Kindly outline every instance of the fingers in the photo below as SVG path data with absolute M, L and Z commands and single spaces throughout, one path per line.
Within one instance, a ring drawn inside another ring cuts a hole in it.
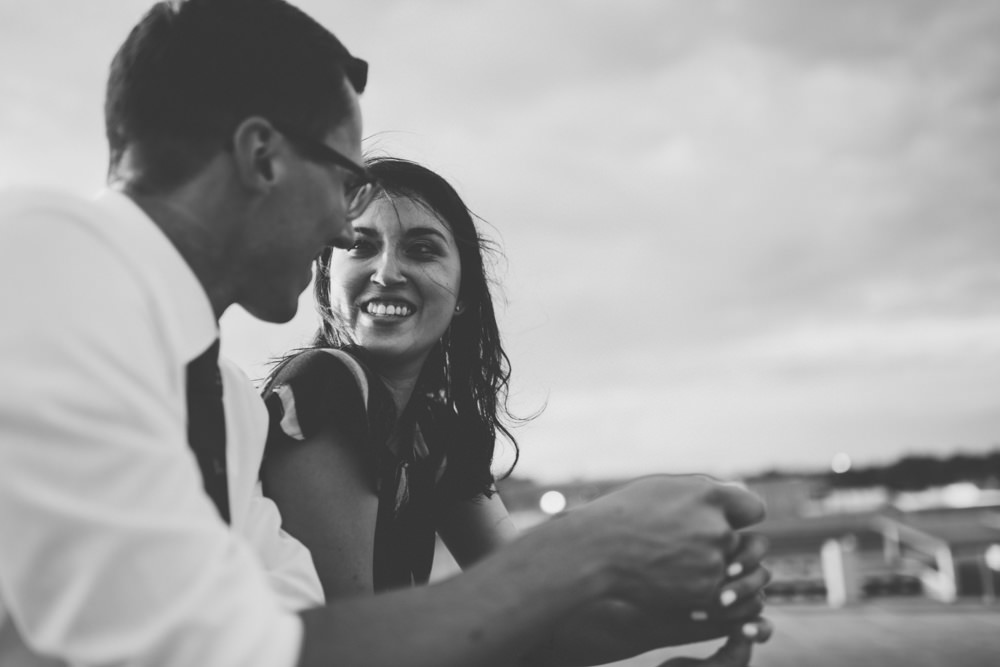
M 725 622 L 738 621 L 742 619 L 754 618 L 760 614 L 764 608 L 764 603 L 763 596 L 759 594 L 738 601 L 729 606 L 715 610 L 710 614 L 705 614 L 704 618 L 710 618 L 714 621 Z M 696 620 L 693 614 L 691 620 Z
M 750 621 L 745 622 L 740 626 L 739 633 L 743 638 L 750 640 L 755 643 L 760 644 L 767 642 L 771 637 L 773 633 L 773 624 L 767 619 L 763 617 L 758 617 Z
M 718 599 L 719 606 L 723 608 L 732 607 L 736 602 L 755 597 L 767 584 L 771 578 L 771 574 L 769 570 L 763 567 L 759 566 L 736 579 L 725 582 L 721 587 Z
M 758 523 L 763 520 L 765 513 L 765 506 L 759 497 L 740 487 L 730 484 L 716 484 L 714 488 L 714 494 L 716 501 L 732 528 L 739 529 Z
M 691 620 L 697 621 L 716 620 L 725 621 L 753 617 L 759 614 L 763 605 L 762 591 L 771 578 L 771 572 L 759 564 L 767 551 L 767 540 L 760 536 L 748 533 L 737 533 L 734 551 L 726 568 L 726 577 L 719 587 L 712 602 L 691 613 Z
M 703 626 L 707 632 L 706 637 L 719 636 L 729 633 L 751 619 L 757 619 L 765 608 L 763 594 L 758 594 L 742 600 L 727 607 L 716 607 L 709 612 L 700 610 L 690 612 L 689 620 L 693 626 Z
M 763 514 L 763 505 L 757 497 L 743 489 L 703 478 L 656 476 L 637 480 L 616 492 L 605 496 L 579 511 L 576 517 L 596 517 L 613 526 L 619 539 L 604 539 L 596 544 L 607 552 L 599 554 L 630 575 L 613 594 L 641 606 L 679 611 L 696 608 L 708 611 L 731 606 L 761 585 L 759 573 L 747 579 L 756 568 L 767 545 L 755 537 L 745 537 L 735 529 L 759 520 Z M 735 568 L 729 578 L 735 583 L 721 590 L 727 566 Z
M 745 535 L 748 539 L 745 547 L 740 549 L 738 556 L 726 568 L 727 574 L 715 591 L 709 593 L 709 598 L 699 603 L 688 613 L 691 621 L 726 620 L 740 619 L 758 615 L 762 609 L 764 599 L 763 590 L 772 578 L 771 572 L 760 564 L 761 555 L 766 548 L 766 540 Z
M 737 533 L 737 542 L 726 569 L 726 579 L 720 587 L 717 603 L 721 618 L 741 618 L 759 613 L 763 597 L 758 595 L 771 579 L 771 572 L 759 564 L 767 552 L 768 544 L 767 540 L 761 536 L 750 533 Z
M 750 664 L 753 643 L 737 634 L 729 637 L 724 645 L 715 653 L 707 658 L 701 659 L 686 657 L 673 658 L 662 663 L 658 667 L 746 667 Z
M 762 536 L 751 533 L 738 533 L 735 547 L 729 556 L 729 562 L 726 569 L 726 576 L 732 580 L 744 573 L 757 567 L 765 556 L 769 545 L 767 539 Z

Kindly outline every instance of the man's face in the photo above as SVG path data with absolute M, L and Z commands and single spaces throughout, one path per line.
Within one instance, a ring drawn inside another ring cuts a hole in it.
M 247 219 L 243 237 L 247 244 L 246 261 L 242 263 L 246 275 L 240 276 L 241 292 L 236 302 L 257 318 L 274 323 L 287 322 L 296 314 L 300 295 L 310 282 L 312 262 L 327 245 L 350 247 L 354 237 L 348 215 L 348 189 L 358 178 L 343 166 L 307 157 L 306 151 L 298 149 L 291 141 L 286 141 L 286 147 L 276 165 L 280 172 L 274 190 Z M 320 139 L 324 144 L 359 165 L 363 164 L 361 149 L 362 123 L 356 94 L 350 89 L 350 109 L 347 117 Z

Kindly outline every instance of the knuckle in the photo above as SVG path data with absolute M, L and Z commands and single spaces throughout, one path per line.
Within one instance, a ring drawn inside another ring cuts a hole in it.
M 722 575 L 726 567 L 726 561 L 721 551 L 717 549 L 711 549 L 701 558 L 702 567 L 707 577 L 719 578 Z
M 741 605 L 739 609 L 734 611 L 734 618 L 744 618 L 757 616 L 764 610 L 764 603 L 758 598 L 752 598 Z
M 725 494 L 722 486 L 715 482 L 706 478 L 699 479 L 700 483 L 699 491 L 703 500 L 707 503 L 720 508 L 724 503 Z
M 754 533 L 744 533 L 745 542 L 748 553 L 757 558 L 760 558 L 767 553 L 770 545 L 769 540 L 764 536 Z
M 709 608 L 714 605 L 719 583 L 717 578 L 710 576 L 705 575 L 691 579 L 691 596 L 697 605 Z

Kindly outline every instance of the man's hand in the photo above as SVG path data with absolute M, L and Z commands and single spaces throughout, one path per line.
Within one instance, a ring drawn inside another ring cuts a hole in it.
M 726 580 L 721 583 L 712 608 L 691 610 L 690 618 L 697 621 L 716 620 L 738 620 L 758 615 L 761 611 L 764 587 L 771 581 L 771 573 L 762 564 L 762 560 L 767 553 L 768 541 L 761 536 L 750 533 L 742 533 L 737 536 L 738 546 L 736 552 L 729 555 L 726 570 Z
M 567 550 L 568 564 L 578 557 L 584 563 L 600 563 L 600 569 L 595 574 L 607 578 L 611 598 L 624 601 L 648 612 L 689 612 L 693 609 L 708 609 L 715 606 L 731 560 L 740 551 L 741 543 L 736 530 L 760 521 L 764 513 L 762 502 L 748 491 L 698 476 L 655 476 L 638 480 L 600 498 L 552 523 L 552 533 L 559 531 L 558 523 L 566 526 L 558 548 Z
M 564 619 L 555 630 L 549 648 L 553 662 L 560 664 L 592 664 L 609 662 L 656 648 L 693 643 L 730 635 L 758 617 L 763 611 L 763 589 L 770 579 L 770 572 L 760 564 L 768 544 L 764 538 L 751 534 L 740 534 L 738 551 L 731 557 L 726 578 L 713 605 L 709 608 L 666 613 L 644 610 L 619 600 L 606 600 L 591 605 Z M 723 596 L 726 591 L 730 591 L 732 601 L 723 605 Z
M 736 531 L 763 518 L 763 506 L 755 496 L 738 488 L 702 477 L 682 476 L 642 478 L 543 527 L 549 537 L 539 555 L 545 557 L 549 547 L 562 550 L 564 562 L 577 562 L 585 572 L 598 562 L 608 569 L 594 573 L 609 578 L 606 595 L 563 619 L 542 646 L 533 651 L 535 664 L 586 665 L 618 660 L 661 647 L 692 643 L 739 633 L 744 624 L 756 622 L 763 608 L 761 592 L 771 574 L 760 565 L 768 544 L 762 537 Z M 728 649 L 721 656 L 729 660 L 734 649 Z

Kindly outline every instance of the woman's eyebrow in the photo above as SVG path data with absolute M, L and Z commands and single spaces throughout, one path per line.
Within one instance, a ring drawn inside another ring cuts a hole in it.
M 405 237 L 430 236 L 436 236 L 447 243 L 448 239 L 444 232 L 436 228 L 430 227 L 416 227 L 408 229 L 405 233 Z
M 437 228 L 431 227 L 414 227 L 407 229 L 404 233 L 404 237 L 409 238 L 425 236 L 435 236 L 447 243 L 448 237 L 445 232 Z M 375 228 L 364 226 L 355 226 L 353 230 L 355 234 L 361 236 L 369 238 L 377 238 L 380 234 Z

